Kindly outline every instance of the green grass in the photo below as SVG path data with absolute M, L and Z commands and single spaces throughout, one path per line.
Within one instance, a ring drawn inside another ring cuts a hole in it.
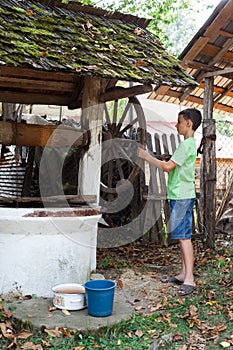
M 233 242 L 225 250 L 224 240 L 217 243 L 215 251 L 203 251 L 197 243 L 196 248 L 197 261 L 195 271 L 198 283 L 198 290 L 188 297 L 182 298 L 175 297 L 167 290 L 166 294 L 161 294 L 161 301 L 160 306 L 156 312 L 144 315 L 134 313 L 129 321 L 122 322 L 111 329 L 101 329 L 98 334 L 85 334 L 77 333 L 71 334 L 63 332 L 60 337 L 52 337 L 43 331 L 39 331 L 26 339 L 19 339 L 16 333 L 20 331 L 14 327 L 12 331 L 18 344 L 8 349 L 27 349 L 40 350 L 44 349 L 69 350 L 93 350 L 97 349 L 106 350 L 139 350 L 148 349 L 151 343 L 155 342 L 158 350 L 215 350 L 222 349 L 221 341 L 233 341 L 233 308 L 232 304 L 233 296 Z M 161 250 L 161 256 L 166 257 L 166 264 L 169 264 L 168 257 L 174 262 L 174 256 L 178 255 L 177 248 L 172 247 Z M 9 339 L 1 335 L 1 325 L 0 327 L 0 348 L 4 350 L 12 343 L 13 339 Z M 11 325 L 10 320 L 4 313 L 4 301 L 0 310 L 0 323 Z M 107 268 L 108 262 L 112 264 L 112 258 L 110 254 L 109 257 L 105 257 L 100 266 Z M 123 265 L 122 259 L 116 263 Z M 31 343 L 31 347 L 25 347 L 27 343 Z M 129 249 L 126 255 L 129 261 Z M 143 255 L 143 248 L 139 253 Z M 149 255 L 144 251 L 145 256 Z M 233 344 L 228 348 L 233 348 Z

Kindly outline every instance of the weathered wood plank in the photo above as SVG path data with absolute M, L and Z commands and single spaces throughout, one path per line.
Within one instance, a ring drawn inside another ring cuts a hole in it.
M 34 90 L 43 89 L 47 91 L 49 90 L 53 91 L 57 91 L 58 87 L 58 82 L 56 81 L 47 81 L 37 80 L 27 79 L 23 79 L 8 77 L 1 77 L 0 75 L 0 86 L 4 88 L 5 87 L 9 88 L 20 89 L 24 88 Z M 63 91 L 67 92 L 68 91 L 72 92 L 74 88 L 74 83 L 72 82 L 61 82 L 63 81 L 59 82 L 59 91 L 63 92 Z
M 88 143 L 87 136 L 82 132 L 66 126 L 48 125 L 40 125 L 26 124 L 10 122 L 0 122 L 0 144 L 11 145 L 38 146 L 45 147 L 63 147 L 75 145 L 76 146 L 82 146 Z
M 132 97 L 136 95 L 147 93 L 152 91 L 152 85 L 136 85 L 136 86 L 125 88 L 114 87 L 110 89 L 101 95 L 100 100 L 101 98 L 101 102 L 105 102 L 108 101 L 122 99 L 120 98 Z
M 12 103 L 33 104 L 54 105 L 63 106 L 67 106 L 69 105 L 71 101 L 71 97 L 69 96 L 53 94 L 49 94 L 44 91 L 32 93 L 28 91 L 17 92 L 4 90 L 5 91 L 1 91 L 1 102 Z
M 44 71 L 27 68 L 17 67 L 1 66 L 0 69 L 0 74 L 3 78 L 3 76 L 10 77 L 18 77 L 23 79 L 26 78 L 28 79 L 33 78 L 34 80 L 38 80 L 43 81 L 45 86 L 47 81 L 56 81 L 60 83 L 61 81 L 66 82 L 76 82 L 79 78 L 76 74 L 70 73 L 54 72 Z
M 215 240 L 215 231 L 216 227 L 215 218 L 216 209 L 215 198 L 216 174 L 216 161 L 215 138 L 216 132 L 215 121 L 213 118 L 213 93 L 214 77 L 205 78 L 204 105 L 203 114 L 204 118 L 203 123 L 203 137 L 204 141 L 203 150 L 203 156 L 201 164 L 200 173 L 200 192 L 202 195 L 200 198 L 200 218 L 202 222 L 202 226 L 205 231 L 205 236 L 207 232 L 206 243 L 207 247 L 213 248 Z
M 78 204 L 87 204 L 96 203 L 96 196 L 94 195 L 67 195 L 65 196 L 59 195 L 57 196 L 52 196 L 46 197 L 40 198 L 42 197 L 22 197 L 18 198 L 12 197 L 4 198 L 6 197 L 0 197 L 0 201 L 11 203 L 17 202 L 20 203 L 25 203 L 42 202 L 51 203 L 68 201 L 69 203 Z

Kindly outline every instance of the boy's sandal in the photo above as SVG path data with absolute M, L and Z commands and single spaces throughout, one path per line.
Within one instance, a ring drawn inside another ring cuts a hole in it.
M 169 278 L 165 278 L 160 281 L 163 283 L 173 283 L 178 285 L 182 285 L 183 283 L 183 282 L 179 280 L 175 277 L 167 277 Z
M 192 293 L 196 288 L 195 286 L 186 284 L 182 284 L 179 290 L 178 291 L 179 296 L 181 296 L 182 297 Z

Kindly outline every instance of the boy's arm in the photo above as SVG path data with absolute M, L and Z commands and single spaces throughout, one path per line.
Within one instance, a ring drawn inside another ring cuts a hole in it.
M 170 160 L 166 162 L 167 161 L 162 161 L 157 159 L 151 155 L 145 150 L 141 148 L 138 148 L 137 153 L 138 157 L 139 157 L 145 160 L 154 166 L 161 169 L 166 172 L 169 172 L 174 169 L 177 165 L 174 161 Z

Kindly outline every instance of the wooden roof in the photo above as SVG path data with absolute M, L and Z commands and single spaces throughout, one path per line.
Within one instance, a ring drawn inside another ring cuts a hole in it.
M 180 65 L 178 60 L 166 52 L 162 45 L 145 29 L 148 24 L 149 20 L 129 15 L 124 15 L 118 12 L 109 12 L 89 6 L 85 6 L 75 2 L 62 3 L 58 0 L 33 0 L 29 1 L 19 0 L 0 0 L 0 94 L 2 102 L 33 104 L 52 104 L 72 106 L 74 108 L 78 107 L 76 101 L 81 99 L 83 80 L 84 76 L 90 76 L 107 79 L 115 82 L 119 80 L 137 82 L 144 85 L 153 84 L 165 84 L 177 86 L 188 86 L 196 84 Z
M 189 88 L 183 87 L 175 88 L 163 85 L 153 91 L 148 98 L 158 100 L 165 102 L 179 104 L 189 107 L 203 108 L 204 84 L 204 78 L 210 76 L 214 76 L 214 109 L 225 114 L 232 114 L 233 112 L 233 22 L 233 0 L 222 0 L 215 9 L 212 14 L 193 38 L 178 58 L 182 61 L 182 66 L 185 68 L 187 73 L 194 77 L 200 85 Z

